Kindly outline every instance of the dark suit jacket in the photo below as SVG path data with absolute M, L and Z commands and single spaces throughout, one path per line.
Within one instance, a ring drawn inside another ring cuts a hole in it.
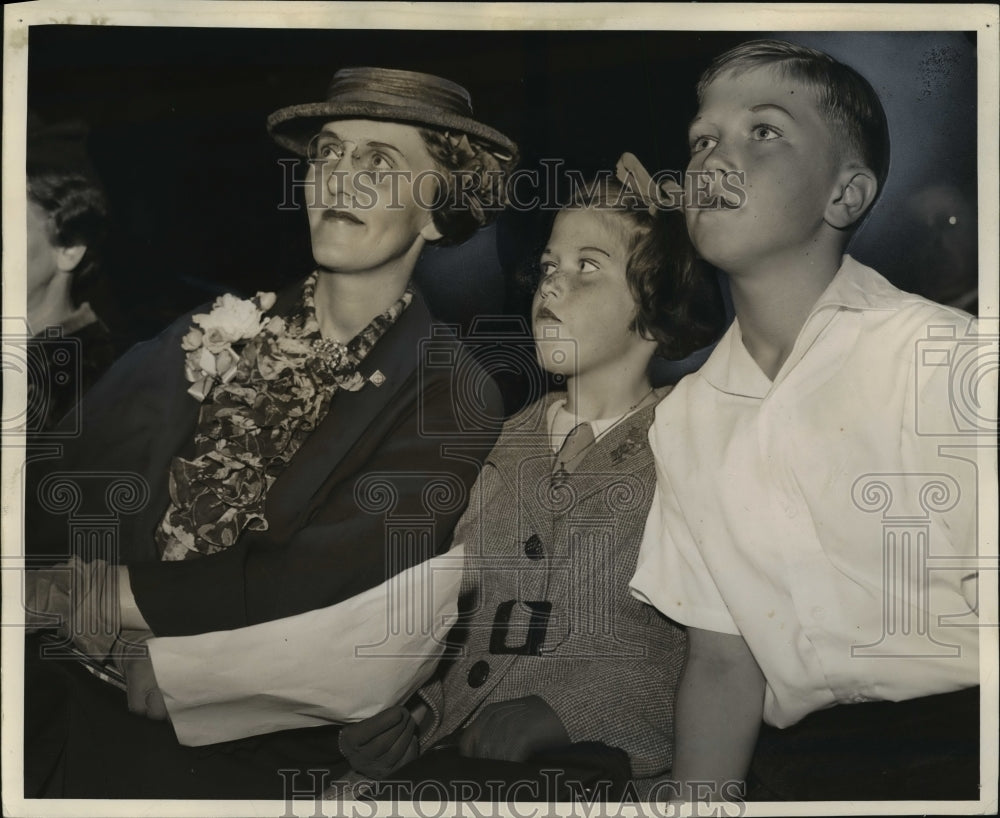
M 82 408 L 82 434 L 66 443 L 60 457 L 31 462 L 26 496 L 29 554 L 83 552 L 128 563 L 137 604 L 156 635 L 182 635 L 241 627 L 335 604 L 444 549 L 483 459 L 495 440 L 503 413 L 499 392 L 447 328 L 434 322 L 418 293 L 407 310 L 376 344 L 360 367 L 365 377 L 380 369 L 386 382 L 334 395 L 328 413 L 269 490 L 265 508 L 268 531 L 244 531 L 235 545 L 217 554 L 185 562 L 159 562 L 152 535 L 168 505 L 168 469 L 171 458 L 191 445 L 200 403 L 186 393 L 181 338 L 191 326 L 190 315 L 177 321 L 156 339 L 134 347 L 89 393 Z M 295 306 L 301 286 L 282 294 L 270 314 L 282 314 Z M 103 537 L 111 549 L 93 550 Z
M 672 762 L 674 695 L 686 654 L 686 636 L 681 628 L 632 596 L 629 588 L 655 483 L 654 459 L 646 438 L 655 407 L 646 407 L 605 432 L 583 456 L 562 487 L 551 488 L 552 464 L 546 413 L 554 395 L 510 418 L 487 460 L 453 539 L 467 548 L 457 657 L 443 666 L 441 677 L 421 689 L 420 696 L 432 710 L 432 722 L 424 727 L 420 742 L 425 749 L 473 719 L 485 705 L 533 695 L 540 696 L 557 713 L 572 741 L 599 741 L 628 752 L 635 776 L 649 776 L 666 770 Z

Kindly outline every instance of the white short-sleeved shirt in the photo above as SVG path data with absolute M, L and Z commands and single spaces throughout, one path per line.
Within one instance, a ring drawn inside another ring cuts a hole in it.
M 981 362 L 984 343 L 968 315 L 902 292 L 872 270 L 845 256 L 840 270 L 810 314 L 787 361 L 772 383 L 746 351 L 736 322 L 700 371 L 682 380 L 658 409 L 649 437 L 657 461 L 657 485 L 632 586 L 634 594 L 677 621 L 698 628 L 743 635 L 767 679 L 764 719 L 780 728 L 831 704 L 879 699 L 900 700 L 978 685 L 977 619 L 974 610 L 977 537 L 977 477 L 995 497 L 995 469 L 982 466 L 995 455 L 989 433 L 970 434 L 978 420 L 956 403 L 955 370 L 972 355 Z M 979 379 L 980 399 L 995 402 L 995 387 Z

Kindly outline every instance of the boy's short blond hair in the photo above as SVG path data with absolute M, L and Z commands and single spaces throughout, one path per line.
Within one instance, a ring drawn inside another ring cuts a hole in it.
M 824 117 L 834 133 L 846 142 L 876 177 L 880 194 L 888 173 L 890 157 L 890 141 L 887 119 L 879 97 L 868 81 L 855 70 L 824 53 L 807 47 L 779 40 L 762 39 L 745 42 L 718 56 L 701 76 L 697 86 L 697 96 L 700 104 L 708 86 L 722 75 L 728 73 L 738 74 L 756 68 L 769 66 L 800 82 L 814 91 Z

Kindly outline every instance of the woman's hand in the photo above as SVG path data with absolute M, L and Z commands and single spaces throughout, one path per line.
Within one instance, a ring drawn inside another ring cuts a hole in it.
M 27 571 L 25 593 L 26 623 L 30 629 L 55 628 L 85 654 L 103 659 L 109 654 L 118 632 L 118 568 L 101 560 L 85 563 L 74 555 L 69 561 L 50 568 Z
M 353 769 L 372 778 L 382 778 L 416 758 L 419 754 L 419 744 L 416 732 L 417 725 L 407 708 L 397 705 L 358 723 L 345 725 L 340 732 L 339 742 L 341 751 Z
M 570 739 L 558 715 L 542 698 L 534 695 L 486 706 L 470 725 L 464 729 L 459 741 L 459 751 L 463 756 L 520 762 L 545 749 L 570 744 Z
M 169 718 L 162 693 L 158 686 L 151 658 L 145 643 L 154 635 L 148 631 L 123 631 L 115 645 L 112 659 L 126 677 L 128 712 L 159 721 Z
M 70 590 L 72 579 L 72 572 L 69 565 L 65 564 L 51 568 L 29 570 L 25 572 L 25 594 L 24 598 L 25 624 L 29 632 L 50 629 L 58 629 L 68 637 L 70 630 L 69 624 L 72 616 L 72 607 L 70 599 Z

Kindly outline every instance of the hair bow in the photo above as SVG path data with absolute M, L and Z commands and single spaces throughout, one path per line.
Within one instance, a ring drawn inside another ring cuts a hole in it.
M 638 196 L 650 214 L 654 216 L 658 209 L 672 209 L 673 194 L 683 192 L 683 188 L 673 178 L 667 178 L 658 183 L 654 183 L 653 178 L 634 154 L 626 151 L 619 159 L 616 165 L 616 177 L 632 192 Z M 666 205 L 660 194 L 666 194 Z

